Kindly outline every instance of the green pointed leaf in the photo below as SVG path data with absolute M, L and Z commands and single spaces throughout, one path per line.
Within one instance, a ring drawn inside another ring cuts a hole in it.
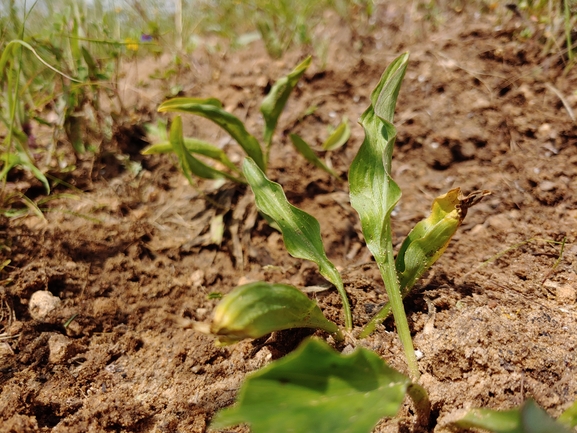
M 222 104 L 217 98 L 173 98 L 161 104 L 158 109 L 159 112 L 186 112 L 195 114 L 206 118 L 214 122 L 230 134 L 232 138 L 236 140 L 246 153 L 250 157 L 257 163 L 262 170 L 266 169 L 263 153 L 258 142 L 255 137 L 248 133 L 243 123 L 235 116 L 222 108 Z
M 345 313 L 345 325 L 347 329 L 352 329 L 352 321 L 349 304 L 340 274 L 326 255 L 320 233 L 320 226 L 317 220 L 307 213 L 291 205 L 288 201 L 281 186 L 277 183 L 270 181 L 251 158 L 246 158 L 242 166 L 243 172 L 255 195 L 256 204 L 259 210 L 274 220 L 278 225 L 283 235 L 283 240 L 288 251 L 292 256 L 312 261 L 318 265 L 320 273 L 329 281 L 335 285 L 341 296 Z
M 415 380 L 420 376 L 402 299 L 394 261 L 390 215 L 401 196 L 401 190 L 391 177 L 392 156 L 396 135 L 396 130 L 392 123 L 397 97 L 407 68 L 408 54 L 403 54 L 393 61 L 385 71 L 371 95 L 371 104 L 361 116 L 360 122 L 365 131 L 365 138 L 350 168 L 349 179 L 351 204 L 359 214 L 363 233 L 367 246 L 373 255 L 383 278 L 392 309 L 399 338 L 402 343 L 411 375 Z
M 365 131 L 365 138 L 354 160 L 351 165 L 349 177 L 351 204 L 358 211 L 361 222 L 363 233 L 368 247 L 375 257 L 384 257 L 385 253 L 384 249 L 390 234 L 390 215 L 401 196 L 401 191 L 390 175 L 393 150 L 396 136 L 396 130 L 392 123 L 392 119 L 397 96 L 406 70 L 408 59 L 408 54 L 404 54 L 395 60 L 384 72 L 380 82 L 371 94 L 371 105 L 361 116 L 360 122 Z M 392 107 L 385 106 L 386 100 Z
M 236 405 L 221 411 L 215 416 L 211 428 L 223 428 L 242 423 L 250 423 L 252 433 L 370 433 L 381 418 L 396 415 L 402 403 L 410 380 L 400 373 L 392 369 L 375 353 L 361 347 L 349 355 L 341 355 L 335 352 L 324 342 L 314 339 L 308 339 L 296 351 L 250 375 L 240 389 Z
M 290 134 L 289 136 L 292 142 L 295 147 L 301 154 L 306 159 L 317 167 L 325 171 L 331 175 L 335 177 L 340 179 L 339 175 L 333 170 L 329 167 L 319 158 L 317 156 L 312 149 L 301 137 L 296 134 Z
M 277 125 L 279 117 L 283 110 L 292 91 L 311 63 L 312 58 L 309 55 L 305 60 L 295 67 L 293 71 L 286 76 L 279 79 L 272 87 L 270 91 L 262 102 L 260 109 L 265 121 L 264 138 L 267 148 L 271 145 L 273 135 Z
M 563 425 L 557 422 L 552 418 L 531 399 L 525 402 L 521 408 L 504 411 L 499 411 L 488 409 L 473 409 L 467 412 L 465 416 L 452 424 L 462 428 L 479 428 L 496 433 L 569 433 L 571 431 Z
M 328 151 L 337 149 L 341 147 L 349 140 L 351 133 L 350 127 L 346 116 L 341 123 L 337 127 L 333 132 L 322 145 L 323 149 Z
M 235 343 L 246 338 L 259 338 L 272 332 L 286 329 L 299 328 L 312 328 L 321 329 L 333 334 L 337 334 L 341 338 L 337 325 L 325 318 L 317 304 L 295 287 L 282 284 L 271 284 L 264 282 L 255 282 L 238 287 L 223 297 L 215 310 L 210 332 L 218 337 L 220 345 Z
M 180 116 L 176 116 L 174 119 L 170 129 L 169 140 L 180 162 L 184 174 L 191 184 L 195 184 L 191 175 L 206 179 L 218 179 L 227 178 L 237 182 L 244 183 L 244 181 L 219 170 L 214 169 L 196 158 L 186 149 L 183 138 L 182 129 L 182 121 Z

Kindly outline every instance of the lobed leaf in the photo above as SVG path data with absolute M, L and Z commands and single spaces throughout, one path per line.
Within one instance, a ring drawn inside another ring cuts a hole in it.
M 299 135 L 295 134 L 290 134 L 289 136 L 293 144 L 297 150 L 306 160 L 310 162 L 317 167 L 325 171 L 336 178 L 340 179 L 340 176 L 334 170 L 329 167 L 316 155 L 312 149 Z
M 282 233 L 284 242 L 288 252 L 295 257 L 312 261 L 318 265 L 320 273 L 329 281 L 335 285 L 341 296 L 345 313 L 345 325 L 347 329 L 352 329 L 352 318 L 347 297 L 340 274 L 326 255 L 320 233 L 320 226 L 317 220 L 307 213 L 291 205 L 288 201 L 281 186 L 277 183 L 270 181 L 254 161 L 249 158 L 245 158 L 242 168 L 245 177 L 254 193 L 257 208 L 276 222 Z
M 226 178 L 240 183 L 244 183 L 244 181 L 229 174 L 213 168 L 194 157 L 186 148 L 184 144 L 182 128 L 182 121 L 180 116 L 176 116 L 174 119 L 170 129 L 169 140 L 175 153 L 177 156 L 184 174 L 191 184 L 195 184 L 191 175 L 194 175 L 206 179 L 219 179 Z
M 259 144 L 255 137 L 248 133 L 243 123 L 235 116 L 222 108 L 222 104 L 217 98 L 173 98 L 161 104 L 158 109 L 159 112 L 186 112 L 196 114 L 210 120 L 218 125 L 230 134 L 232 138 L 236 140 L 246 153 L 250 157 L 257 163 L 262 170 L 265 170 L 266 165 L 264 160 L 264 156 Z
M 325 343 L 316 339 L 308 339 L 296 351 L 250 375 L 240 389 L 236 405 L 218 412 L 210 428 L 223 428 L 242 423 L 250 423 L 252 433 L 310 433 L 370 433 L 380 418 L 396 415 L 401 405 L 410 382 L 408 378 L 389 367 L 376 353 L 359 347 L 351 355 L 341 355 L 335 352 Z
M 260 110 L 263 115 L 265 121 L 264 138 L 267 149 L 270 147 L 273 135 L 277 125 L 279 117 L 283 110 L 291 93 L 306 70 L 310 66 L 312 59 L 311 55 L 293 69 L 288 75 L 277 80 L 266 97 L 264 99 L 261 104 Z
M 481 428 L 496 433 L 570 433 L 569 429 L 552 418 L 531 399 L 528 399 L 520 408 L 504 411 L 499 411 L 488 409 L 472 409 L 461 419 L 451 424 L 463 428 Z
M 271 284 L 264 282 L 256 282 L 237 287 L 228 294 L 224 296 L 216 308 L 210 330 L 212 334 L 217 335 L 220 345 L 224 345 L 234 343 L 246 338 L 259 338 L 272 332 L 287 329 L 306 327 L 325 330 L 342 338 L 337 325 L 325 318 L 317 304 L 295 287 L 282 284 Z

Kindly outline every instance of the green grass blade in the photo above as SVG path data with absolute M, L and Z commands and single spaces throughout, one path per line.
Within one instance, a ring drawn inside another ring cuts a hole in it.
M 263 171 L 267 170 L 262 150 L 258 142 L 255 137 L 248 133 L 243 123 L 237 117 L 223 109 L 221 103 L 218 99 L 212 98 L 201 99 L 199 98 L 173 98 L 161 104 L 158 109 L 159 112 L 183 112 L 192 113 L 208 119 L 218 125 L 230 134 L 232 138 L 236 140 L 246 153 L 250 157 L 256 162 Z
M 336 178 L 340 179 L 340 176 L 333 170 L 329 167 L 319 158 L 317 156 L 312 149 L 301 137 L 296 134 L 290 134 L 289 136 L 294 146 L 305 159 L 313 164 L 317 167 L 325 171 Z
M 283 240 L 288 251 L 292 256 L 312 261 L 318 265 L 320 273 L 329 281 L 335 285 L 341 297 L 345 314 L 345 326 L 347 330 L 352 329 L 352 318 L 348 300 L 341 277 L 333 263 L 327 258 L 321 238 L 319 223 L 314 217 L 290 204 L 287 199 L 282 188 L 279 184 L 269 180 L 255 162 L 246 157 L 242 167 L 243 172 L 255 195 L 256 204 L 259 210 L 274 220 L 278 225 L 283 235 Z
M 240 179 L 211 167 L 194 157 L 186 148 L 184 144 L 182 128 L 182 121 L 180 116 L 176 116 L 170 128 L 169 140 L 180 162 L 184 174 L 191 184 L 195 184 L 191 175 L 206 179 L 219 179 L 226 178 L 241 183 L 245 183 Z
M 391 177 L 392 156 L 396 135 L 396 130 L 392 123 L 397 97 L 408 64 L 408 54 L 403 54 L 393 61 L 385 71 L 371 95 L 371 104 L 361 117 L 360 121 L 365 131 L 365 138 L 351 166 L 349 176 L 351 205 L 358 212 L 367 246 L 375 258 L 381 272 L 392 307 L 398 334 L 403 345 L 411 375 L 415 378 L 419 378 L 419 372 L 402 299 L 394 261 L 390 215 L 401 196 L 401 190 Z
M 338 354 L 324 342 L 316 339 L 308 339 L 297 350 L 249 375 L 239 391 L 236 405 L 218 412 L 213 420 L 211 428 L 220 429 L 242 423 L 249 423 L 253 433 L 311 433 L 370 433 L 381 418 L 395 416 L 400 408 L 410 382 L 408 378 L 390 367 L 375 353 L 363 348 L 358 348 L 349 355 Z
M 267 150 L 267 154 L 272 142 L 272 137 L 276 128 L 280 115 L 284 108 L 291 93 L 306 70 L 311 64 L 312 59 L 309 55 L 305 60 L 295 67 L 293 71 L 286 76 L 279 79 L 272 87 L 270 91 L 262 102 L 260 109 L 265 121 L 264 140 Z
M 323 149 L 328 151 L 337 149 L 341 147 L 349 140 L 351 133 L 350 127 L 346 116 L 341 123 L 337 127 L 333 132 L 322 145 Z
M 79 83 L 83 83 L 80 80 L 73 78 L 49 64 L 49 63 L 40 56 L 32 46 L 24 41 L 16 39 L 11 41 L 6 45 L 5 50 L 0 58 L 0 71 L 4 71 L 6 61 L 7 61 L 11 53 L 8 49 L 13 45 L 19 44 L 29 50 L 41 63 L 54 72 L 74 82 Z

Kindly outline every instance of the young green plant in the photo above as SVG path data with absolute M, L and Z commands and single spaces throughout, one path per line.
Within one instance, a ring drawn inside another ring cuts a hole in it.
M 215 123 L 230 135 L 241 147 L 247 156 L 253 160 L 262 171 L 266 173 L 275 131 L 280 117 L 292 92 L 311 63 L 311 57 L 307 57 L 287 75 L 277 80 L 261 103 L 260 111 L 264 119 L 263 144 L 261 145 L 255 136 L 251 134 L 241 120 L 224 109 L 221 101 L 215 98 L 174 98 L 166 101 L 158 107 L 158 112 L 180 112 L 194 114 L 205 118 Z M 161 128 L 149 125 L 149 132 L 155 143 L 143 150 L 142 154 L 176 153 L 187 178 L 192 182 L 194 177 L 207 179 L 224 178 L 241 183 L 246 183 L 239 170 L 230 160 L 224 151 L 211 143 L 194 138 L 182 137 L 184 148 L 177 151 Z M 291 137 L 297 149 L 306 159 L 338 179 L 338 174 L 323 162 L 303 139 Z M 323 150 L 333 150 L 343 145 L 351 135 L 346 119 L 332 132 L 323 145 Z M 191 165 L 183 162 L 183 158 L 199 160 L 199 155 L 222 165 L 222 170 L 203 163 Z
M 248 379 L 239 394 L 238 405 L 217 415 L 215 426 L 223 427 L 243 422 L 250 422 L 255 432 L 268 432 L 273 424 L 277 431 L 369 432 L 380 417 L 395 414 L 406 392 L 414 402 L 422 426 L 427 424 L 430 406 L 426 392 L 407 378 L 393 371 L 374 353 L 360 348 L 349 357 L 333 354 L 325 343 L 309 339 L 296 352 L 256 373 Z M 457 188 L 434 200 L 431 215 L 416 225 L 406 238 L 395 260 L 392 241 L 391 214 L 401 195 L 400 189 L 391 176 L 392 156 L 396 133 L 392 120 L 399 91 L 407 67 L 408 55 L 404 54 L 393 61 L 383 74 L 371 97 L 371 104 L 359 120 L 365 131 L 365 139 L 351 167 L 349 176 L 351 203 L 359 214 L 365 240 L 377 263 L 385 283 L 398 332 L 404 348 L 411 377 L 418 380 L 419 373 L 402 299 L 421 276 L 440 257 L 471 206 L 488 192 L 482 192 L 463 197 Z M 321 274 L 337 288 L 343 303 L 345 330 L 352 330 L 352 319 L 347 295 L 340 275 L 324 252 L 318 220 L 289 203 L 280 185 L 269 180 L 257 163 L 250 158 L 245 158 L 242 172 L 254 193 L 258 209 L 278 225 L 289 254 L 316 262 Z M 305 321 L 308 304 L 303 302 L 297 288 L 280 302 L 287 302 L 281 314 L 299 320 L 280 320 L 275 315 L 280 299 L 274 291 L 257 282 L 255 286 L 240 286 L 225 296 L 217 308 L 212 326 L 205 324 L 205 330 L 216 335 L 221 343 L 262 336 L 272 331 L 297 327 L 317 327 L 340 337 L 315 313 L 322 326 Z M 367 397 L 382 399 L 397 386 L 399 392 L 386 410 L 372 411 L 370 400 L 359 402 L 359 407 L 351 403 L 352 392 L 349 387 L 351 383 Z M 286 420 L 297 417 L 301 427 Z M 335 366 L 316 371 L 319 365 Z M 339 364 L 348 365 L 343 371 L 337 368 Z M 259 302 L 247 302 L 252 296 Z M 352 415 L 348 410 L 355 407 Z
M 295 67 L 293 71 L 276 82 L 262 102 L 260 109 L 265 121 L 263 134 L 265 146 L 261 146 L 256 138 L 248 132 L 243 122 L 231 113 L 225 111 L 222 104 L 217 98 L 173 98 L 160 105 L 158 112 L 181 112 L 195 114 L 212 121 L 228 133 L 241 147 L 248 157 L 252 158 L 262 170 L 266 172 L 273 135 L 280 116 L 294 88 L 311 63 L 311 57 L 307 57 L 304 61 Z M 222 163 L 221 149 L 204 141 L 183 138 L 186 153 L 193 153 L 204 156 Z M 173 150 L 164 140 L 150 146 L 143 151 L 144 154 L 163 153 Z M 203 172 L 196 171 L 191 166 L 189 174 L 201 178 L 206 178 Z M 220 177 L 224 178 L 229 177 L 225 171 L 215 169 L 215 173 L 220 173 Z M 218 158 L 212 156 L 219 154 Z

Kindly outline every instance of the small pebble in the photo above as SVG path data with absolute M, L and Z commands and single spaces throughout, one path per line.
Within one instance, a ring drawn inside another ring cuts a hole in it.
M 570 284 L 561 284 L 556 289 L 556 298 L 557 302 L 563 305 L 569 305 L 575 303 L 577 299 L 577 292 L 575 288 Z
M 350 345 L 345 346 L 341 353 L 344 355 L 347 355 L 353 352 L 354 350 L 353 346 L 349 344 Z
M 49 362 L 55 364 L 59 364 L 65 362 L 73 356 L 77 354 L 77 351 L 73 341 L 67 337 L 61 334 L 54 334 L 50 336 L 48 341 L 49 351 Z
M 57 312 L 61 305 L 61 300 L 47 291 L 38 291 L 33 293 L 29 302 L 29 312 L 32 318 L 41 322 L 48 323 L 52 322 L 58 315 Z
M 544 181 L 539 184 L 539 188 L 543 191 L 545 192 L 554 190 L 557 186 L 556 183 L 555 183 L 551 181 Z

